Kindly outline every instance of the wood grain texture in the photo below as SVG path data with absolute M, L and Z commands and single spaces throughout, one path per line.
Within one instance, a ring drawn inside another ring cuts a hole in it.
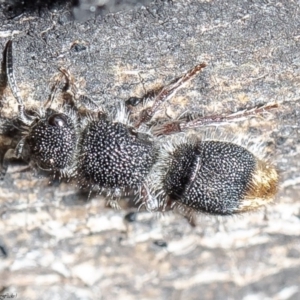
M 13 38 L 16 78 L 27 105 L 40 105 L 47 99 L 59 67 L 64 67 L 74 75 L 81 90 L 96 100 L 104 100 L 107 106 L 113 107 L 117 101 L 124 101 L 132 96 L 139 96 L 156 87 L 167 83 L 201 61 L 208 64 L 203 73 L 178 93 L 166 107 L 168 114 L 174 118 L 188 109 L 205 115 L 235 110 L 276 101 L 280 108 L 267 116 L 220 128 L 225 133 L 249 135 L 253 140 L 264 140 L 280 173 L 280 191 L 274 205 L 268 207 L 266 214 L 262 211 L 233 218 L 212 218 L 199 215 L 196 228 L 192 227 L 182 216 L 170 213 L 158 218 L 153 214 L 142 212 L 138 214 L 136 222 L 129 223 L 124 220 L 124 215 L 130 211 L 126 199 L 121 203 L 125 210 L 119 211 L 106 208 L 104 199 L 98 196 L 87 202 L 87 195 L 67 183 L 49 184 L 49 178 L 38 176 L 18 165 L 12 167 L 0 189 L 0 218 L 1 243 L 8 253 L 0 258 L 0 285 L 3 293 L 16 292 L 21 299 L 300 299 L 300 293 L 300 201 L 300 50 L 300 4 L 296 1 L 263 2 L 259 1 L 180 1 L 157 1 L 149 7 L 100 17 L 82 23 L 70 22 L 68 9 L 26 13 L 15 19 L 8 20 L 0 10 L 0 48 L 4 49 L 6 42 Z M 1 123 L 16 113 L 16 102 L 8 88 L 1 87 Z M 2 152 L 12 143 L 8 137 L 2 137 L 0 146 Z M 75 43 L 86 46 L 82 52 L 73 47 Z M 165 247 L 158 246 L 159 241 L 166 241 Z

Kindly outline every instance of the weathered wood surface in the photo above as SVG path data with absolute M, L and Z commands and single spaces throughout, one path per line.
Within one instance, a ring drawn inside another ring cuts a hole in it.
M 169 115 L 176 116 L 188 109 L 206 114 L 229 111 L 276 101 L 281 107 L 264 118 L 254 119 L 222 128 L 225 132 L 242 133 L 265 140 L 281 176 L 280 191 L 274 205 L 268 207 L 266 217 L 263 211 L 238 217 L 217 219 L 204 216 L 198 218 L 198 225 L 194 228 L 181 216 L 170 213 L 158 218 L 148 213 L 140 213 L 135 223 L 125 223 L 124 217 L 128 210 L 116 211 L 105 207 L 105 201 L 99 197 L 87 202 L 87 197 L 68 184 L 48 185 L 48 178 L 40 178 L 29 171 L 20 172 L 20 167 L 11 168 L 7 177 L 0 189 L 1 243 L 7 252 L 7 257 L 2 256 L 0 262 L 0 285 L 3 289 L 1 293 L 17 292 L 18 299 L 300 299 L 300 173 L 300 50 L 300 3 L 296 1 L 263 2 L 259 1 L 179 1 L 159 2 L 146 9 L 119 13 L 81 23 L 70 22 L 68 9 L 35 12 L 8 20 L 0 11 L 0 45 L 3 50 L 8 39 L 14 39 L 15 67 L 16 77 L 26 102 L 31 105 L 47 99 L 53 80 L 58 73 L 58 67 L 64 67 L 70 70 L 84 91 L 95 99 L 100 99 L 113 106 L 116 101 L 123 101 L 132 96 L 139 96 L 157 86 L 168 82 L 201 61 L 207 62 L 208 66 L 202 74 L 177 95 L 167 109 Z M 16 113 L 16 103 L 8 88 L 1 90 L 1 119 Z M 78 52 L 71 46 L 76 42 L 86 45 L 86 49 Z M 2 138 L 1 149 L 5 149 L 10 142 L 8 138 Z M 157 241 L 166 241 L 166 247 L 157 246 Z

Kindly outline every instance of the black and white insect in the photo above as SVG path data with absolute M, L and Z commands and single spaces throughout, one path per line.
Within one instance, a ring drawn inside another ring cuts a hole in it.
M 33 168 L 45 170 L 75 182 L 78 186 L 104 194 L 112 203 L 116 203 L 121 196 L 129 192 L 135 193 L 138 201 L 151 211 L 163 211 L 170 207 L 179 207 L 188 212 L 201 212 L 216 215 L 230 215 L 254 210 L 273 201 L 277 191 L 278 181 L 278 174 L 275 167 L 261 154 L 254 153 L 245 145 L 225 139 L 206 137 L 199 133 L 190 133 L 191 129 L 224 124 L 260 114 L 277 106 L 272 104 L 225 115 L 217 115 L 191 119 L 187 118 L 153 124 L 153 118 L 164 103 L 171 98 L 177 91 L 206 67 L 204 63 L 199 64 L 166 86 L 156 91 L 150 101 L 134 97 L 124 103 L 114 112 L 109 112 L 85 96 L 79 96 L 74 86 L 72 77 L 66 69 L 60 69 L 68 84 L 67 92 L 72 96 L 72 104 L 63 102 L 57 110 L 51 108 L 52 98 L 41 109 L 29 112 L 22 99 L 14 78 L 12 41 L 8 41 L 5 52 L 7 82 L 18 104 L 18 118 L 20 126 L 21 137 L 15 149 L 9 149 L 4 156 L 1 174 L 3 179 L 11 158 L 19 158 L 29 163 Z M 136 118 L 131 115 L 128 107 L 143 105 L 142 109 Z M 85 108 L 84 114 L 79 109 L 80 105 Z

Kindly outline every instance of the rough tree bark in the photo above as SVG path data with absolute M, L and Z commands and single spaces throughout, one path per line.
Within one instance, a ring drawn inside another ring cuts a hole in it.
M 145 92 L 168 82 L 201 61 L 207 62 L 208 66 L 202 74 L 176 95 L 167 107 L 168 115 L 175 117 L 187 110 L 196 111 L 205 114 L 230 111 L 276 101 L 281 106 L 264 118 L 256 118 L 221 128 L 225 133 L 244 134 L 264 140 L 280 173 L 280 190 L 274 204 L 263 211 L 233 218 L 215 218 L 199 216 L 196 227 L 192 227 L 183 217 L 170 212 L 159 218 L 145 212 L 138 213 L 136 222 L 129 223 L 123 218 L 130 210 L 126 201 L 122 201 L 123 211 L 106 208 L 104 199 L 98 196 L 87 202 L 87 196 L 68 184 L 49 184 L 49 178 L 38 176 L 27 170 L 21 172 L 19 165 L 12 167 L 0 189 L 1 235 L 0 281 L 1 293 L 17 293 L 19 299 L 245 299 L 251 296 L 261 299 L 300 299 L 299 269 L 300 265 L 300 189 L 300 50 L 300 3 L 296 1 L 282 1 L 270 2 L 237 0 L 228 2 L 221 1 L 180 0 L 176 1 L 156 1 L 147 7 L 95 17 L 85 22 L 73 22 L 69 8 L 64 6 L 27 12 L 8 20 L 5 11 L 0 11 L 0 43 L 3 50 L 8 39 L 13 39 L 16 77 L 27 105 L 39 105 L 49 96 L 53 80 L 58 73 L 58 67 L 68 68 L 84 91 L 95 100 L 100 99 L 113 107 L 117 101 L 124 101 L 131 96 L 142 96 Z M 8 88 L 1 87 L 1 121 L 16 114 L 16 103 Z M 1 152 L 5 150 L 11 141 L 6 137 L 1 138 Z

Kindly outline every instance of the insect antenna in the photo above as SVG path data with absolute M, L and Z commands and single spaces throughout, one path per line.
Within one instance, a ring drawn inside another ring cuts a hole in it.
M 5 58 L 6 66 L 6 74 L 8 83 L 13 95 L 17 101 L 18 104 L 19 118 L 23 123 L 27 125 L 31 125 L 34 119 L 35 118 L 30 116 L 26 113 L 24 103 L 17 85 L 15 80 L 13 68 L 13 55 L 12 42 L 10 39 L 7 43 L 4 54 Z

